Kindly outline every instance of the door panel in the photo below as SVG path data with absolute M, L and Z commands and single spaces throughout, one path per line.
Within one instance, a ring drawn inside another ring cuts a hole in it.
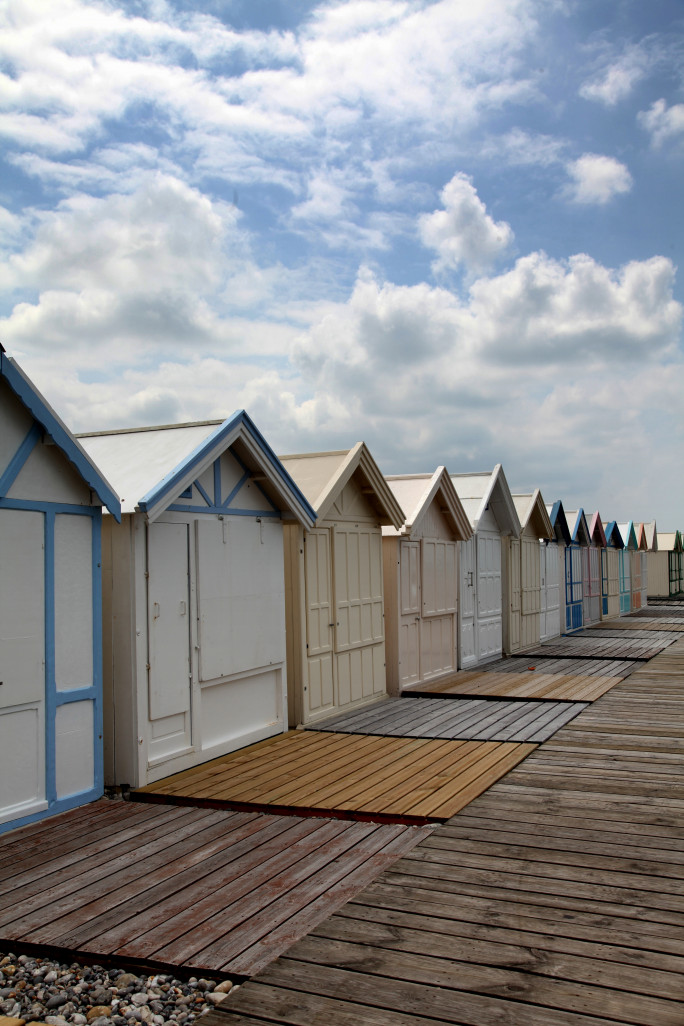
M 477 657 L 475 647 L 475 615 L 477 591 L 476 568 L 475 562 L 476 540 L 474 536 L 461 543 L 460 561 L 460 665 L 463 669 L 476 664 Z
M 501 539 L 499 535 L 480 533 L 477 537 L 477 558 L 476 562 L 477 580 L 477 634 L 476 649 L 478 661 L 500 655 L 502 650 L 502 595 L 501 572 Z
M 148 574 L 149 658 L 149 719 L 156 722 L 150 746 L 151 758 L 169 755 L 187 748 L 191 742 L 190 618 L 189 611 L 189 530 L 187 524 L 159 522 L 148 525 Z M 168 731 L 162 722 L 168 719 Z
M 420 619 L 421 601 L 420 542 L 401 540 L 399 544 L 400 556 L 400 579 L 401 585 L 399 635 L 400 682 L 402 687 L 420 681 Z
M 521 642 L 521 545 L 519 539 L 510 538 L 508 542 L 509 550 L 509 617 L 510 647 L 511 651 L 519 650 Z
M 333 527 L 333 578 L 335 619 L 335 683 L 337 691 L 335 705 L 340 707 L 386 691 L 384 664 L 384 612 L 381 533 L 379 529 L 346 524 Z
M 455 618 L 453 613 L 440 617 L 432 617 L 423 619 L 420 626 L 421 653 L 420 658 L 421 680 L 425 680 L 456 669 L 455 650 Z
M 305 572 L 308 678 L 308 691 L 303 698 L 310 714 L 334 707 L 333 662 L 333 616 L 332 601 L 330 529 L 314 529 L 306 533 L 305 552 Z

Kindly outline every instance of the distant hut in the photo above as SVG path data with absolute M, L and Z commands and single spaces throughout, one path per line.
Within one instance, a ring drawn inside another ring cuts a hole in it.
M 511 536 L 518 538 L 520 534 L 520 523 L 501 464 L 497 464 L 491 472 L 450 475 L 473 530 L 472 537 L 461 544 L 460 634 L 460 666 L 464 668 L 501 657 L 503 649 L 503 612 L 502 539 Z
M 555 536 L 540 490 L 536 489 L 533 493 L 513 494 L 513 500 L 521 527 L 519 540 L 509 535 L 504 546 L 505 557 L 504 564 L 508 588 L 508 616 L 504 616 L 504 651 L 508 654 L 524 651 L 540 644 L 541 582 L 541 543 L 552 540 Z
M 603 551 L 606 547 L 606 538 L 599 512 L 597 511 L 586 517 L 588 526 L 590 539 L 589 544 L 584 551 L 583 576 L 583 617 L 585 625 L 599 622 L 601 618 L 602 592 L 601 568 Z
M 624 545 L 620 559 L 620 610 L 622 616 L 634 610 L 637 595 L 640 604 L 641 584 L 640 557 L 638 551 L 638 545 L 633 521 L 618 524 Z M 638 578 L 635 583 L 634 576 L 638 570 Z
M 467 540 L 473 532 L 447 470 L 442 465 L 432 475 L 422 474 L 385 477 L 397 501 L 406 513 L 406 519 L 400 530 L 389 524 L 382 528 L 384 579 L 387 683 L 389 693 L 399 694 L 404 687 L 447 676 L 458 668 L 458 651 L 459 542 Z
M 684 565 L 683 542 L 681 531 L 657 532 L 657 550 L 648 552 L 648 598 L 665 598 L 677 596 L 684 588 L 683 569 Z
M 565 551 L 565 599 L 566 617 L 565 622 L 566 632 L 572 632 L 581 629 L 584 625 L 584 574 L 583 569 L 587 561 L 587 551 L 591 543 L 589 528 L 583 509 L 566 513 L 572 541 Z
M 540 543 L 540 575 L 541 579 L 540 624 L 540 640 L 545 641 L 560 635 L 565 623 L 565 548 L 570 545 L 571 537 L 562 501 L 558 500 L 554 503 L 546 507 L 553 533 L 553 539 Z
M 603 551 L 602 572 L 602 618 L 605 619 L 619 616 L 621 609 L 621 568 L 622 560 L 620 554 L 623 550 L 623 540 L 616 521 L 611 521 L 603 523 L 606 540 L 606 547 Z

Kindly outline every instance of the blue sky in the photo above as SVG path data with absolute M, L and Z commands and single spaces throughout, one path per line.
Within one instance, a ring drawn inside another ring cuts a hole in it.
M 5 0 L 0 13 L 0 338 L 74 430 L 214 418 L 244 406 L 278 452 L 344 448 L 363 437 L 385 472 L 430 471 L 443 462 L 453 472 L 486 469 L 501 461 L 514 491 L 540 487 L 546 500 L 600 510 L 606 519 L 657 519 L 660 529 L 684 528 L 683 274 L 684 8 L 679 0 L 360 0 L 324 3 L 246 0 L 105 2 Z

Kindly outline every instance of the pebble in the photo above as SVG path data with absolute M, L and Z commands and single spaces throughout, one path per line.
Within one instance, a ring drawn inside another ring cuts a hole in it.
M 119 968 L 107 969 L 99 965 L 63 964 L 48 959 L 0 951 L 0 1026 L 9 1026 L 9 1022 L 55 1026 L 188 1026 L 225 999 L 234 985 L 230 981 L 195 977 L 182 981 L 168 974 L 141 975 Z

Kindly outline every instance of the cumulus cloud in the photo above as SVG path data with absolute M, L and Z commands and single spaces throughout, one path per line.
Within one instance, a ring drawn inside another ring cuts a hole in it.
M 589 204 L 604 205 L 617 196 L 628 192 L 632 189 L 633 180 L 626 166 L 614 158 L 599 154 L 585 153 L 581 157 L 567 165 L 567 170 L 572 182 L 565 190 L 565 195 L 572 201 L 579 204 Z
M 444 209 L 420 216 L 419 225 L 420 236 L 424 245 L 438 252 L 438 258 L 433 265 L 435 272 L 464 268 L 472 272 L 482 271 L 492 265 L 510 245 L 513 239 L 513 232 L 506 222 L 495 222 L 487 213 L 485 205 L 479 197 L 471 179 L 465 174 L 457 173 L 442 190 L 440 194 Z
M 640 112 L 638 116 L 639 123 L 651 136 L 652 144 L 657 147 L 670 140 L 684 135 L 684 104 L 676 104 L 668 107 L 666 101 L 661 98 L 653 103 L 648 111 Z

